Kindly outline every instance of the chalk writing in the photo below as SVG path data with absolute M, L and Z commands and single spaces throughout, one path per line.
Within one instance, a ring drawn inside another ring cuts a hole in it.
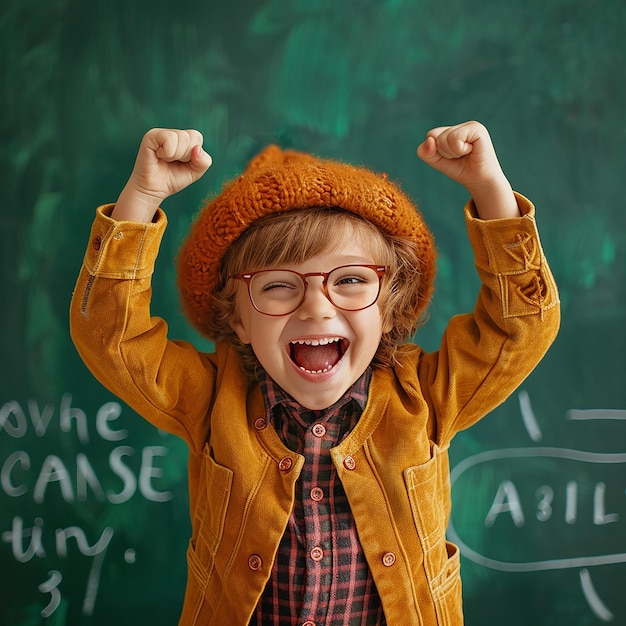
M 47 432 L 54 415 L 54 406 L 47 403 L 42 409 L 35 400 L 29 399 L 26 412 L 19 402 L 13 400 L 5 403 L 0 409 L 0 433 L 4 430 L 8 435 L 14 438 L 22 438 L 27 435 L 29 428 L 29 419 L 37 437 L 43 437 Z M 71 432 L 73 423 L 76 428 L 76 433 L 80 442 L 85 445 L 90 441 L 87 416 L 83 410 L 72 406 L 72 394 L 64 394 L 61 399 L 59 410 L 59 426 L 61 431 L 67 433 Z M 128 430 L 113 430 L 108 423 L 121 417 L 122 409 L 118 402 L 108 402 L 100 407 L 96 414 L 96 431 L 100 438 L 109 441 L 117 441 L 128 437 Z
M 626 563 L 623 525 L 626 518 L 626 500 L 624 496 L 624 486 L 606 481 L 602 475 L 611 467 L 626 468 L 626 452 L 607 453 L 557 447 L 525 447 L 491 450 L 465 458 L 451 470 L 452 489 L 462 489 L 472 483 L 492 489 L 491 499 L 486 501 L 482 521 L 483 527 L 490 531 L 518 529 L 521 541 L 474 543 L 481 534 L 466 529 L 460 534 L 452 518 L 448 530 L 449 539 L 459 546 L 464 557 L 490 569 L 507 572 L 528 572 L 578 568 L 582 591 L 593 613 L 603 621 L 613 620 L 613 614 L 604 604 L 594 587 L 587 567 Z M 525 543 L 522 538 L 539 536 L 537 528 L 528 529 L 530 534 L 522 534 L 531 523 L 553 526 L 562 522 L 566 527 L 585 523 L 586 542 L 575 542 L 578 553 L 573 554 L 566 543 L 567 531 L 558 532 L 550 542 Z M 527 392 L 521 392 L 519 397 L 523 423 L 531 439 L 536 442 L 543 438 Z M 622 420 L 626 418 L 626 410 L 570 410 L 566 416 L 568 420 L 579 421 L 595 419 Z M 607 541 L 606 532 L 613 532 L 614 541 Z M 595 537 L 592 528 L 603 530 Z
M 158 491 L 152 484 L 152 479 L 162 477 L 162 469 L 155 465 L 156 458 L 166 456 L 168 451 L 165 446 L 148 446 L 141 449 L 141 463 L 138 477 L 124 461 L 124 457 L 133 457 L 137 451 L 130 446 L 119 446 L 111 451 L 108 458 L 110 469 L 113 475 L 121 480 L 122 485 L 119 491 L 109 490 L 105 492 L 100 481 L 87 456 L 83 453 L 77 453 L 72 469 L 76 470 L 73 475 L 65 462 L 57 455 L 47 455 L 40 468 L 32 471 L 30 455 L 25 451 L 15 451 L 6 458 L 0 468 L 0 486 L 5 495 L 17 497 L 30 493 L 35 503 L 44 503 L 50 485 L 56 483 L 62 498 L 66 503 L 88 500 L 89 491 L 98 500 L 118 504 L 126 502 L 138 492 L 147 500 L 164 503 L 172 498 L 170 491 Z M 29 474 L 32 485 L 28 485 Z
M 41 616 L 45 618 L 49 617 L 53 614 L 60 604 L 61 600 L 61 594 L 58 588 L 58 586 L 62 579 L 62 575 L 56 569 L 49 572 L 50 578 L 39 585 L 38 590 L 44 594 L 50 593 L 51 597 L 49 602 L 41 612 Z
M 558 448 L 515 448 L 488 451 L 466 458 L 454 468 L 451 474 L 451 485 L 458 484 L 465 473 L 482 465 L 494 464 L 501 469 L 510 465 L 512 461 L 526 461 L 530 463 L 541 458 L 546 459 L 575 461 L 585 464 L 626 464 L 626 453 L 605 454 Z M 510 562 L 489 557 L 474 550 L 459 536 L 452 521 L 448 530 L 451 539 L 459 544 L 466 557 L 482 565 L 497 570 L 515 572 L 584 567 L 594 565 L 626 563 L 626 551 L 608 554 L 588 555 L 579 555 L 557 559 L 546 558 L 529 561 Z M 505 480 L 499 484 L 490 507 L 485 513 L 484 522 L 486 527 L 493 527 L 497 519 L 506 514 L 517 528 L 521 528 L 527 522 L 523 504 L 518 490 L 513 481 Z M 621 518 L 617 512 L 607 513 L 605 504 L 606 486 L 599 481 L 594 488 L 589 514 L 594 524 L 600 526 L 617 523 Z M 566 522 L 570 524 L 578 519 L 579 515 L 575 511 L 573 503 L 576 490 L 569 480 L 565 495 L 570 501 L 566 507 L 567 515 Z M 541 509 L 543 505 L 538 508 L 537 520 L 544 521 L 553 517 Z M 546 494 L 551 492 L 543 485 L 539 485 L 539 493 L 545 505 Z M 528 555 L 528 546 L 523 550 Z
M 505 480 L 500 483 L 492 505 L 488 512 L 484 522 L 487 527 L 493 526 L 497 516 L 507 512 L 517 528 L 525 525 L 525 519 L 521 499 L 514 483 L 509 480 Z M 602 525 L 617 522 L 621 516 L 617 513 L 605 514 L 605 497 L 606 487 L 605 483 L 600 482 L 595 484 L 593 495 L 593 524 Z M 548 485 L 542 485 L 536 490 L 537 500 L 536 518 L 540 521 L 547 521 L 553 516 L 552 504 L 555 497 L 554 489 Z M 577 519 L 578 486 L 576 482 L 571 481 L 567 483 L 565 495 L 565 521 L 569 524 L 575 523 Z
M 112 401 L 99 406 L 91 422 L 84 410 L 72 405 L 72 394 L 66 393 L 60 399 L 58 408 L 52 404 L 41 405 L 32 398 L 24 403 L 12 400 L 0 406 L 0 437 L 6 437 L 25 444 L 0 455 L 0 494 L 16 503 L 16 514 L 1 520 L 0 537 L 17 563 L 25 564 L 38 559 L 52 559 L 59 563 L 57 568 L 49 570 L 46 579 L 38 584 L 37 589 L 44 599 L 40 615 L 45 618 L 51 617 L 63 602 L 63 565 L 72 553 L 89 560 L 89 568 L 81 610 L 84 615 L 92 615 L 95 608 L 105 557 L 115 533 L 114 527 L 108 525 L 95 532 L 73 523 L 63 527 L 47 525 L 43 513 L 29 518 L 18 511 L 27 503 L 45 510 L 45 504 L 54 503 L 57 513 L 59 503 L 68 504 L 90 501 L 121 506 L 136 496 L 155 503 L 164 503 L 173 499 L 173 492 L 159 487 L 159 481 L 165 476 L 161 464 L 170 451 L 166 445 L 149 445 L 139 448 L 124 443 L 129 437 L 129 430 L 122 426 L 122 404 Z M 71 438 L 74 444 L 50 451 L 41 459 L 33 451 L 33 446 L 27 444 L 28 438 L 43 438 L 55 432 L 55 440 Z M 98 463 L 93 465 L 86 449 L 74 451 L 74 445 L 84 447 L 97 442 Z M 129 546 L 123 553 L 124 562 L 132 566 L 136 561 L 136 551 Z M 103 449 L 104 444 L 114 445 L 110 450 Z

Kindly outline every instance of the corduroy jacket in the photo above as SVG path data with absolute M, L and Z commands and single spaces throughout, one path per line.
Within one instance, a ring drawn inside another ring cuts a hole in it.
M 531 203 L 518 195 L 523 218 L 488 221 L 478 220 L 470 202 L 465 211 L 468 231 L 482 285 L 474 312 L 451 318 L 437 352 L 426 353 L 415 345 L 407 346 L 395 368 L 374 370 L 366 407 L 355 429 L 331 453 L 350 504 L 360 539 L 382 601 L 389 626 L 459 626 L 463 624 L 459 550 L 444 537 L 451 507 L 448 450 L 452 437 L 504 401 L 538 363 L 556 336 L 559 324 L 559 296 L 540 244 Z M 181 437 L 190 445 L 188 476 L 192 530 L 188 551 L 188 579 L 180 625 L 246 626 L 268 580 L 274 558 L 294 501 L 294 487 L 304 459 L 284 446 L 271 426 L 263 427 L 264 402 L 257 384 L 243 374 L 236 351 L 228 345 L 218 344 L 214 353 L 201 353 L 188 343 L 168 340 L 166 322 L 150 315 L 151 275 L 166 220 L 161 210 L 152 224 L 117 222 L 108 217 L 110 207 L 99 207 L 71 306 L 71 333 L 77 349 L 96 378 L 154 425 Z

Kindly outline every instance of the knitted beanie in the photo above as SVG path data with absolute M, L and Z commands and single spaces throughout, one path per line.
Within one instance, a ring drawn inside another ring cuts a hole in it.
M 421 260 L 419 298 L 416 310 L 416 318 L 421 317 L 429 302 L 433 287 L 436 254 L 433 237 L 416 207 L 400 189 L 388 180 L 386 175 L 379 175 L 367 169 L 335 161 L 319 159 L 311 155 L 270 145 L 253 158 L 241 176 L 227 184 L 218 196 L 208 201 L 195 220 L 178 256 L 178 281 L 184 312 L 194 327 L 205 337 L 214 338 L 206 322 L 213 317 L 212 294 L 218 287 L 220 262 L 228 247 L 255 221 L 267 215 L 298 209 L 336 207 L 358 214 L 385 232 L 395 236 L 406 237 L 416 243 Z

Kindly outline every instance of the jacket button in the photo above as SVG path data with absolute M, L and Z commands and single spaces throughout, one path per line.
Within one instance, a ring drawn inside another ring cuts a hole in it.
M 249 558 L 248 560 L 248 564 L 251 570 L 255 571 L 259 570 L 262 566 L 263 562 L 260 556 L 256 554 L 252 554 Z
M 344 458 L 343 464 L 345 468 L 351 471 L 355 469 L 356 467 L 356 462 L 354 458 L 350 455 L 349 455 Z
M 262 430 L 266 428 L 266 422 L 265 418 L 261 417 L 260 417 L 255 420 L 254 425 L 255 429 L 258 430 Z
M 323 489 L 319 487 L 315 487 L 311 489 L 310 494 L 311 499 L 316 502 L 319 502 L 323 499 L 324 495 Z
M 288 472 L 292 467 L 293 465 L 293 460 L 289 457 L 283 457 L 279 462 L 278 466 L 280 471 L 284 472 Z
M 100 250 L 102 241 L 100 235 L 95 235 L 92 241 L 92 246 L 94 250 L 98 251 Z
M 388 552 L 383 555 L 382 560 L 384 566 L 386 567 L 390 567 L 394 565 L 396 561 L 396 556 L 394 552 Z
M 320 562 L 323 558 L 324 557 L 324 553 L 322 548 L 318 546 L 315 546 L 310 552 L 310 556 L 312 560 L 316 562 Z
M 317 423 L 312 428 L 312 432 L 315 437 L 319 438 L 323 437 L 326 433 L 327 432 L 325 427 L 323 424 Z

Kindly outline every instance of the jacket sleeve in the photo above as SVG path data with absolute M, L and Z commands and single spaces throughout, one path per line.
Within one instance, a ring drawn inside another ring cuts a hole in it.
M 168 341 L 166 321 L 150 315 L 151 279 L 158 250 L 166 225 L 165 213 L 159 210 L 153 222 L 148 224 L 112 220 L 109 216 L 113 206 L 109 205 L 98 208 L 82 266 L 73 295 L 70 310 L 70 328 L 72 339 L 81 357 L 96 378 L 107 388 L 157 427 L 180 436 L 193 446 L 202 444 L 208 430 L 207 417 L 212 400 L 215 381 L 215 359 L 200 353 L 188 343 Z
M 516 194 L 522 217 L 497 220 L 479 220 L 472 201 L 464 208 L 470 242 L 474 252 L 476 268 L 482 283 L 473 314 L 460 315 L 452 318 L 445 332 L 438 352 L 424 355 L 418 366 L 418 375 L 434 420 L 431 436 L 440 445 L 445 445 L 457 431 L 467 428 L 501 403 L 520 385 L 540 361 L 556 337 L 560 322 L 560 308 L 557 288 L 542 249 L 536 225 L 534 207 L 525 197 Z

